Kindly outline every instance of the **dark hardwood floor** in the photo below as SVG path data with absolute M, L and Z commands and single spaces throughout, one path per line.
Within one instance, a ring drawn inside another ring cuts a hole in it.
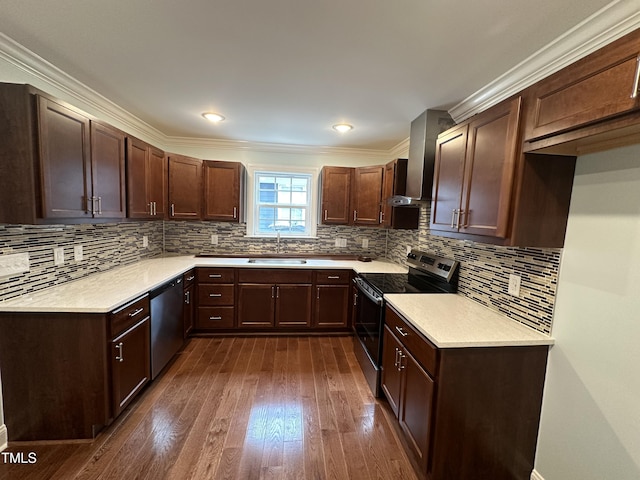
M 0 457 L 0 480 L 37 479 L 81 480 L 164 479 L 356 479 L 413 480 L 417 478 L 399 439 L 392 414 L 383 402 L 374 399 L 356 362 L 350 337 L 228 337 L 192 339 L 168 370 L 149 386 L 115 422 L 91 443 L 12 443 L 5 452 L 21 453 L 26 463 L 32 451 L 38 460 L 34 463 L 9 464 Z

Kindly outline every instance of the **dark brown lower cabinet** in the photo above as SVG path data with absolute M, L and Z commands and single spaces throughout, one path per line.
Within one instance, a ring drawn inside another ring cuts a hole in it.
M 387 305 L 385 315 L 385 327 L 383 339 L 382 388 L 392 411 L 396 414 L 407 444 L 421 476 L 430 480 L 529 480 L 533 468 L 548 350 L 548 346 L 522 346 L 447 348 L 437 348 L 416 330 L 392 308 Z
M 150 376 L 150 319 L 148 316 L 112 340 L 111 345 L 111 382 L 113 394 L 113 411 L 114 417 L 119 415 L 141 389 L 149 382 Z
M 312 288 L 311 284 L 242 284 L 238 284 L 238 325 L 242 328 L 264 328 L 279 327 L 283 328 L 300 327 L 309 327 L 311 323 L 311 294 Z
M 349 312 L 351 293 L 350 285 L 316 285 L 315 311 L 314 322 L 315 327 L 347 328 L 349 320 Z

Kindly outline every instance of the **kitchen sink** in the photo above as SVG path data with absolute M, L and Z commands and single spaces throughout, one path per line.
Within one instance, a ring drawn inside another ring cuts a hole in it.
M 248 263 L 255 264 L 265 264 L 269 265 L 288 264 L 307 264 L 307 259 L 287 258 L 252 258 L 248 260 Z

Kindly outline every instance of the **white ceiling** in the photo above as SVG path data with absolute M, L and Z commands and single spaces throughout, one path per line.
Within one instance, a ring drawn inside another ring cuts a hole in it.
M 0 31 L 168 136 L 388 150 L 408 137 L 410 121 L 427 108 L 449 108 L 475 92 L 610 2 L 606 0 L 341 0 L 136 0 L 55 0 L 1 0 Z M 217 111 L 228 119 L 214 126 L 201 118 L 203 111 Z M 355 125 L 353 132 L 341 135 L 330 128 L 341 121 Z

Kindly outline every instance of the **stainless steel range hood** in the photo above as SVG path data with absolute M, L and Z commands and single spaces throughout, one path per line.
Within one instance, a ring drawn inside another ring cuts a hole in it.
M 426 110 L 411 123 L 410 139 L 406 189 L 405 196 L 397 195 L 389 198 L 389 204 L 396 206 L 417 206 L 430 203 L 432 192 L 437 136 L 456 124 L 445 110 Z

